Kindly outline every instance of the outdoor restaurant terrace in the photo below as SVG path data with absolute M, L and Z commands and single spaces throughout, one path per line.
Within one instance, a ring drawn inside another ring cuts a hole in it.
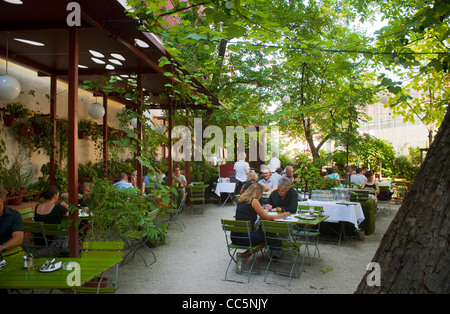
M 177 297 L 169 305 L 175 309 L 253 308 L 276 310 L 293 303 L 266 302 L 275 294 L 372 293 L 448 293 L 449 173 L 449 122 L 448 99 L 432 102 L 430 86 L 427 106 L 446 115 L 430 121 L 429 148 L 420 148 L 420 162 L 409 156 L 397 156 L 386 142 L 358 132 L 356 125 L 366 118 L 362 110 L 383 92 L 383 104 L 391 109 L 410 97 L 400 96 L 403 86 L 382 74 L 377 78 L 382 82 L 376 86 L 370 64 L 407 63 L 417 56 L 432 56 L 426 66 L 447 73 L 445 53 L 423 53 L 398 45 L 390 51 L 372 49 L 370 41 L 359 33 L 331 32 L 318 41 L 303 34 L 342 27 L 340 10 L 335 16 L 328 4 L 261 1 L 167 1 L 166 5 L 134 1 L 104 0 L 0 0 L 0 75 L 0 143 L 0 293 L 130 293 L 223 294 L 198 303 L 198 298 Z M 267 134 L 265 125 L 283 128 L 286 142 L 301 138 L 309 148 L 301 153 L 284 142 L 285 155 L 278 154 L 278 134 Z M 423 28 L 449 20 L 450 7 L 436 0 L 435 6 L 443 15 Z M 256 299 L 232 298 L 232 294 L 260 294 L 268 297 Z M 333 140 L 334 152 L 323 152 L 324 143 Z M 273 20 L 259 7 L 263 3 L 277 17 Z M 303 18 L 291 21 L 284 13 L 293 11 Z M 438 89 L 434 95 L 448 95 L 446 90 Z M 352 16 L 353 6 L 341 10 Z M 225 128 L 237 133 L 223 135 Z M 364 42 L 370 50 L 360 50 Z M 448 75 L 438 80 L 448 83 Z M 303 27 L 308 22 L 318 27 Z

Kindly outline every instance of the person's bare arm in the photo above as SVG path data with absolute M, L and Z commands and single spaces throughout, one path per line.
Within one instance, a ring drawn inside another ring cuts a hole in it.
M 8 250 L 12 249 L 23 244 L 24 232 L 22 231 L 16 231 L 12 233 L 12 238 L 4 243 L 6 245 L 7 249 Z M 3 250 L 3 249 L 0 245 L 0 252 L 4 251 Z
M 289 212 L 285 212 L 281 214 L 277 215 L 269 215 L 265 212 L 260 203 L 258 200 L 254 199 L 252 202 L 252 207 L 255 211 L 260 217 L 261 219 L 266 220 L 282 219 L 287 218 L 290 214 Z

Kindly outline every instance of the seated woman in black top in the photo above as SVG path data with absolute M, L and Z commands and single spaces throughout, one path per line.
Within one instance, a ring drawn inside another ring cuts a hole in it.
M 236 220 L 243 221 L 250 221 L 252 229 L 251 236 L 251 244 L 253 246 L 264 243 L 264 235 L 258 232 L 255 227 L 255 222 L 257 221 L 258 215 L 261 219 L 265 220 L 284 219 L 290 215 L 290 213 L 283 213 L 280 215 L 269 215 L 265 212 L 260 203 L 259 200 L 262 196 L 264 190 L 262 185 L 258 183 L 253 183 L 240 197 L 236 212 Z M 250 243 L 244 239 L 237 238 L 232 236 L 243 236 L 240 233 L 232 232 L 231 237 L 233 244 L 238 245 L 250 245 Z M 244 260 L 243 263 L 247 260 L 250 255 L 250 251 L 247 251 L 238 256 Z
M 34 220 L 37 222 L 43 222 L 46 224 L 60 224 L 65 216 L 68 216 L 68 210 L 69 206 L 65 202 L 61 202 L 60 204 L 55 204 L 59 199 L 59 189 L 55 186 L 48 186 L 41 195 L 46 201 L 37 206 L 35 212 L 35 216 Z M 35 237 L 35 244 L 40 245 L 45 245 L 45 241 L 40 234 L 40 237 Z
M 267 207 L 270 211 L 278 211 L 276 210 L 284 211 L 292 213 L 296 213 L 298 205 L 298 194 L 296 190 L 291 187 L 290 179 L 286 178 L 281 178 L 278 183 L 278 189 L 273 191 L 270 195 Z

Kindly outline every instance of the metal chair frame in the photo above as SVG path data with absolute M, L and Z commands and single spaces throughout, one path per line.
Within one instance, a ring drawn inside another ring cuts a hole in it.
M 282 275 L 290 276 L 289 277 L 288 287 L 290 284 L 295 268 L 298 268 L 296 278 L 300 278 L 304 263 L 304 255 L 302 255 L 301 265 L 299 267 L 297 260 L 303 243 L 295 241 L 291 223 L 289 222 L 278 222 L 263 220 L 261 220 L 261 226 L 265 236 L 266 242 L 266 246 L 269 251 L 269 256 L 270 258 L 266 268 L 264 281 L 266 282 L 268 271 L 274 259 L 274 251 L 281 251 L 283 257 L 276 258 L 277 266 L 279 263 L 292 264 L 288 274 L 280 273 Z M 275 274 L 276 273 L 276 266 L 275 269 Z
M 126 246 L 130 249 L 127 253 L 123 258 L 122 265 L 124 265 L 127 257 L 132 253 L 131 262 L 136 254 L 140 256 L 144 262 L 147 268 L 156 262 L 157 259 L 152 249 L 147 246 L 148 237 L 146 235 L 147 222 L 142 227 L 142 229 L 136 230 L 130 229 L 122 238 Z M 143 247 L 150 251 L 154 259 L 149 265 L 144 256 L 138 251 L 141 247 Z M 150 213 L 148 218 L 152 221 L 155 220 L 159 210 L 155 210 Z
M 177 224 L 180 228 L 180 229 L 183 233 L 183 228 L 186 229 L 186 227 L 184 223 L 180 218 L 179 220 L 179 216 L 185 207 L 187 195 L 185 194 L 184 194 L 181 199 L 180 203 L 177 208 L 175 208 L 169 209 L 168 213 L 170 214 L 169 217 L 169 224 L 173 222 Z M 182 227 L 181 225 L 182 223 Z
M 123 257 L 124 242 L 83 242 L 81 254 L 81 258 L 94 258 Z M 114 281 L 104 281 L 104 273 L 102 273 L 98 281 L 88 282 L 88 284 L 92 284 L 97 286 L 87 287 L 85 286 L 81 287 L 77 287 L 74 292 L 78 294 L 90 294 L 94 293 L 99 294 L 107 294 L 114 293 L 118 286 L 118 271 L 119 263 L 115 267 L 115 277 Z M 106 287 L 102 287 L 103 284 L 109 285 Z
M 253 259 L 252 260 L 249 270 L 244 270 L 241 272 L 248 272 L 248 278 L 247 283 L 249 283 L 251 274 L 259 274 L 260 272 L 256 273 L 252 271 L 256 261 L 256 257 L 257 253 L 261 251 L 263 244 L 253 245 L 251 239 L 251 225 L 249 221 L 243 221 L 229 220 L 221 219 L 222 229 L 225 234 L 227 249 L 230 259 L 225 274 L 224 280 L 227 280 L 227 278 L 228 271 L 232 262 L 237 263 L 236 255 L 238 250 L 249 250 L 251 255 L 247 260 Z M 243 245 L 237 245 L 233 244 L 231 237 L 231 232 L 238 232 L 244 234 L 243 236 L 239 236 L 233 235 L 233 238 L 247 240 L 250 245 L 247 246 Z M 228 280 L 229 281 L 235 281 L 233 280 Z
M 305 244 L 305 248 L 307 252 L 310 265 L 312 265 L 312 262 L 309 249 L 309 246 L 312 245 L 315 247 L 314 252 L 314 259 L 317 251 L 318 257 L 320 259 L 320 251 L 318 245 L 320 233 L 320 223 L 316 226 L 309 226 L 301 225 L 294 230 L 294 235 L 299 237 L 303 242 Z M 309 206 L 305 205 L 299 205 L 297 212 L 299 214 L 304 214 L 309 213 Z M 314 206 L 314 214 L 318 214 L 323 210 L 323 206 Z

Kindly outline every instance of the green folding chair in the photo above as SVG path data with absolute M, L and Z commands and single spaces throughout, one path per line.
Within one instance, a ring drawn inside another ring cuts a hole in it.
M 21 214 L 23 222 L 24 221 L 28 220 L 30 221 L 34 220 L 34 213 L 32 209 L 30 208 L 26 208 L 22 209 L 18 209 L 17 211 Z
M 230 257 L 230 260 L 227 267 L 224 280 L 227 280 L 227 276 L 229 268 L 232 262 L 237 263 L 236 255 L 238 250 L 248 250 L 251 254 L 247 261 L 252 260 L 249 270 L 241 270 L 248 273 L 248 278 L 247 282 L 249 282 L 251 274 L 256 274 L 252 271 L 256 261 L 256 254 L 261 251 L 264 246 L 264 244 L 253 245 L 251 238 L 251 225 L 249 221 L 243 221 L 229 220 L 221 219 L 222 228 L 225 233 L 226 242 L 228 253 Z M 242 241 L 248 243 L 248 245 L 239 245 L 233 244 L 233 238 L 236 241 Z
M 201 202 L 201 208 L 202 208 L 201 212 L 198 213 L 200 214 L 204 214 L 205 196 L 205 191 L 206 189 L 209 185 L 202 182 L 192 182 L 189 186 L 190 193 L 189 202 L 190 200 L 191 213 L 192 215 L 193 211 L 192 206 L 194 202 Z
M 122 264 L 124 264 L 128 256 L 132 254 L 131 258 L 129 262 L 131 262 L 136 254 L 140 256 L 144 262 L 147 268 L 148 267 L 155 263 L 157 259 L 152 249 L 146 245 L 146 244 L 149 239 L 147 235 L 146 229 L 148 226 L 146 222 L 141 228 L 137 229 L 131 229 L 127 232 L 126 232 L 122 238 L 123 239 L 128 250 L 129 250 L 123 259 Z M 146 248 L 152 254 L 153 258 L 153 262 L 147 264 L 146 258 L 138 250 L 142 247 Z M 158 209 L 149 213 L 148 217 L 150 221 L 154 221 L 159 211 Z
M 3 257 L 10 257 L 15 256 L 19 254 L 23 255 L 26 252 L 24 252 L 22 247 L 20 246 L 19 246 L 12 249 L 5 251 L 1 253 Z
M 69 231 L 67 228 L 63 228 L 60 224 L 44 224 L 42 225 L 43 229 L 46 243 L 48 251 L 55 257 L 56 257 L 63 253 L 67 255 L 69 254 Z
M 291 267 L 288 273 L 289 278 L 288 287 L 289 285 L 295 269 L 297 268 L 297 273 L 296 278 L 300 278 L 304 262 L 304 256 L 302 255 L 301 263 L 299 267 L 297 260 L 299 256 L 300 250 L 303 243 L 295 241 L 292 228 L 290 222 L 278 222 L 261 220 L 261 225 L 265 236 L 266 244 L 270 254 L 270 258 L 266 268 L 264 281 L 266 282 L 268 270 L 275 259 L 277 260 L 276 266 L 280 265 L 281 263 L 290 264 Z M 273 256 L 275 251 L 280 251 L 283 255 L 277 258 Z M 288 274 L 280 272 L 283 276 Z M 277 270 L 275 266 L 275 274 Z
M 48 256 L 52 255 L 48 247 L 47 242 L 43 228 L 44 222 L 25 221 L 23 222 L 24 230 L 24 244 L 25 250 L 29 253 L 36 254 L 37 251 L 46 251 Z
M 178 207 L 170 208 L 168 209 L 169 219 L 169 226 L 172 222 L 175 223 L 179 226 L 181 231 L 183 231 L 183 228 L 186 229 L 184 222 L 179 219 L 179 216 L 183 210 L 185 206 L 186 200 L 187 195 L 185 193 L 182 197 L 182 198 Z
M 103 258 L 122 258 L 123 254 L 124 242 L 84 242 L 82 246 L 81 258 L 92 258 L 96 259 Z M 74 292 L 78 294 L 110 294 L 115 292 L 118 286 L 118 270 L 119 264 L 116 264 L 114 271 L 115 275 L 113 280 L 110 278 L 106 278 L 103 272 L 95 281 L 87 282 L 84 286 L 75 288 Z
M 293 232 L 295 236 L 298 236 L 303 243 L 307 252 L 310 266 L 312 262 L 310 254 L 309 247 L 311 245 L 315 247 L 314 252 L 314 259 L 317 251 L 318 257 L 320 259 L 320 252 L 318 244 L 319 240 L 320 232 L 320 224 L 314 226 L 300 225 L 296 225 Z M 299 205 L 297 212 L 299 214 L 309 214 L 309 205 Z M 314 206 L 314 214 L 319 215 L 320 212 L 324 210 L 322 206 Z

